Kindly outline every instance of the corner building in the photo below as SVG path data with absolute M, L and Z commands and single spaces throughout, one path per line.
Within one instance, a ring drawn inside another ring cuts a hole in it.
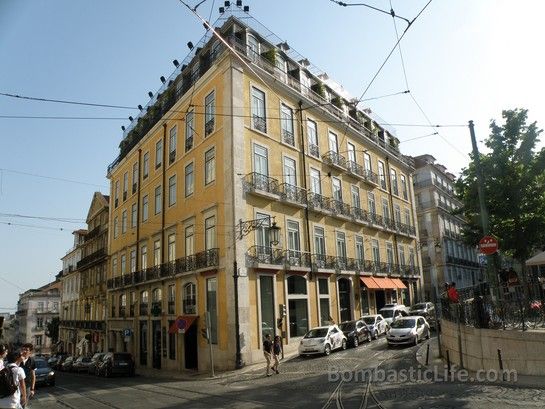
M 263 360 L 262 341 L 265 333 L 282 335 L 286 351 L 295 350 L 305 332 L 311 327 L 353 319 L 378 310 L 387 302 L 413 303 L 418 297 L 421 276 L 416 243 L 414 196 L 412 190 L 412 162 L 398 151 L 398 140 L 369 114 L 350 107 L 349 97 L 334 90 L 341 88 L 314 69 L 308 61 L 290 51 L 288 44 L 273 44 L 271 33 L 260 33 L 248 26 L 253 20 L 230 17 L 216 31 L 228 45 L 208 34 L 184 61 L 125 132 L 120 155 L 107 169 L 111 184 L 108 290 L 108 347 L 133 353 L 139 367 L 208 370 L 209 364 L 208 344 L 201 335 L 207 313 L 210 317 L 210 336 L 217 369 L 235 368 L 238 348 L 244 363 Z M 280 229 L 280 242 L 272 243 L 269 235 L 273 221 Z

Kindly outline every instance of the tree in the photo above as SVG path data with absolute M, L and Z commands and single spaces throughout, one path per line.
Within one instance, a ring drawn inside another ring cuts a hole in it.
M 47 336 L 52 339 L 52 343 L 54 344 L 58 342 L 59 332 L 59 324 L 60 322 L 59 317 L 53 317 L 51 321 L 47 323 L 46 330 L 46 336 Z
M 489 212 L 490 233 L 498 238 L 501 251 L 519 261 L 524 269 L 525 261 L 539 248 L 545 243 L 545 147 L 538 151 L 536 147 L 542 130 L 538 128 L 536 122 L 527 125 L 527 109 L 516 109 L 502 111 L 503 125 L 498 125 L 494 119 L 490 124 L 490 135 L 484 143 L 490 152 L 480 154 L 484 183 L 485 201 Z M 475 245 L 482 236 L 474 157 L 468 167 L 464 169 L 456 184 L 456 191 L 463 204 L 459 212 L 466 217 L 468 224 L 463 233 L 467 244 Z

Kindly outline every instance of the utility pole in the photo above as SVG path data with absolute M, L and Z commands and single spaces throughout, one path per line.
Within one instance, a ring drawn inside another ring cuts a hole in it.
M 477 185 L 481 216 L 481 222 L 483 231 L 483 235 L 490 235 L 488 212 L 485 201 L 484 182 L 484 176 L 483 178 L 481 163 L 474 130 L 474 124 L 472 120 L 470 120 L 468 125 L 469 127 L 473 150 L 477 181 Z M 491 289 L 497 287 L 497 279 L 495 255 L 487 256 L 487 280 Z

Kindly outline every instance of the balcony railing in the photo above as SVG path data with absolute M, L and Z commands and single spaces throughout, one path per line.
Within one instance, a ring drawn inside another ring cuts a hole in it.
M 349 205 L 345 203 L 340 200 L 334 199 L 330 199 L 329 203 L 331 211 L 333 211 L 335 215 L 340 215 L 348 217 L 352 216 Z
M 207 136 L 211 134 L 214 130 L 215 121 L 213 117 L 212 119 L 208 120 L 205 125 L 205 136 Z
M 139 314 L 140 316 L 144 316 L 148 315 L 148 303 L 143 303 L 141 302 L 139 306 Z
M 305 189 L 293 185 L 288 183 L 284 183 L 280 185 L 280 193 L 282 200 L 288 201 L 299 204 L 303 205 L 307 205 L 307 193 Z
M 310 253 L 300 251 L 296 250 L 285 250 L 284 256 L 286 267 L 306 267 L 310 268 L 312 264 L 312 258 Z
M 282 141 L 287 144 L 293 146 L 295 146 L 295 141 L 293 132 L 290 131 L 286 129 L 282 129 L 281 134 L 282 132 Z
M 319 158 L 319 149 L 318 145 L 316 145 L 309 143 L 308 147 L 309 151 L 309 154 L 314 157 Z
M 97 226 L 87 233 L 88 234 L 84 237 L 84 241 L 86 242 L 92 239 L 98 235 L 101 231 L 101 225 Z
M 372 171 L 368 169 L 365 169 L 365 173 L 364 173 L 366 180 L 374 184 L 374 185 L 378 185 L 378 175 Z
M 278 180 L 262 174 L 253 172 L 245 176 L 243 182 L 245 190 L 252 192 L 258 191 L 262 191 L 273 194 L 279 194 L 279 184 Z
M 195 264 L 196 269 L 201 269 L 211 267 L 217 267 L 219 264 L 219 248 L 214 248 L 212 249 L 206 250 L 195 254 L 196 266 Z
M 328 164 L 334 166 L 339 167 L 345 169 L 346 167 L 346 160 L 343 156 L 338 153 L 334 151 L 329 151 L 322 155 L 322 157 L 323 161 Z
M 356 221 L 364 222 L 366 223 L 370 222 L 370 219 L 367 211 L 358 207 L 351 207 L 351 213 L 353 217 Z
M 369 218 L 372 223 L 379 225 L 383 225 L 383 218 L 382 216 L 375 213 L 369 213 Z
M 280 249 L 275 249 L 271 247 L 265 246 L 260 246 L 256 245 L 249 248 L 246 255 L 246 260 L 249 265 L 259 264 L 280 265 L 284 265 L 284 252 Z
M 309 207 L 313 209 L 318 210 L 330 211 L 331 209 L 330 204 L 330 200 L 329 198 L 317 193 L 309 192 L 307 198 L 307 202 Z
M 63 320 L 59 322 L 59 326 L 67 328 L 87 329 L 92 330 L 103 331 L 105 328 L 105 321 L 100 321 L 68 320 Z
M 77 262 L 77 269 L 79 269 L 90 266 L 92 264 L 101 260 L 106 257 L 106 252 L 104 248 L 102 248 L 87 256 L 82 258 L 81 260 Z
M 383 216 L 383 223 L 385 227 L 392 230 L 396 230 L 396 224 L 394 220 L 393 219 L 386 216 Z
M 266 119 L 263 117 L 254 114 L 252 118 L 253 120 L 253 128 L 262 132 L 265 133 L 267 132 L 267 126 Z
M 336 257 L 327 255 L 325 254 L 313 254 L 312 257 L 312 264 L 314 268 L 319 269 L 327 269 L 331 270 L 335 269 L 336 265 Z

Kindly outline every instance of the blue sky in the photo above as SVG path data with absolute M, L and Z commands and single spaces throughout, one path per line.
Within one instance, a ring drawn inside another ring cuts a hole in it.
M 85 1 L 63 0 L 0 0 L 0 92 L 49 98 L 134 106 L 148 103 L 147 93 L 159 89 L 159 76 L 168 76 L 173 70 L 172 59 L 183 60 L 188 51 L 186 42 L 196 43 L 204 33 L 203 25 L 177 0 L 103 0 Z M 478 140 L 487 136 L 489 119 L 500 118 L 502 109 L 524 107 L 530 109 L 530 118 L 543 127 L 545 123 L 545 103 L 543 98 L 541 29 L 545 5 L 538 0 L 507 1 L 499 0 L 434 0 L 409 30 L 401 43 L 409 89 L 431 122 L 435 124 L 466 124 L 469 119 L 475 120 Z M 0 311 L 15 307 L 20 291 L 46 284 L 62 267 L 60 259 L 72 245 L 71 231 L 85 225 L 5 216 L 11 214 L 85 220 L 94 190 L 108 192 L 107 165 L 115 159 L 122 134 L 121 125 L 128 125 L 128 120 L 49 120 L 0 118 L 0 203 Z M 391 17 L 364 7 L 341 7 L 328 0 L 247 1 L 252 15 L 355 96 L 359 97 L 397 40 Z M 440 135 L 401 144 L 402 153 L 414 155 L 430 153 L 455 174 L 467 164 L 470 142 L 467 127 L 439 129 Z M 136 116 L 136 111 L 79 107 L 49 103 L 16 100 L 0 96 L 0 115 L 114 117 Z M 388 122 L 402 124 L 427 124 L 427 120 L 408 95 L 370 101 L 366 104 Z M 396 50 L 365 96 L 373 97 L 407 90 L 399 54 Z M 428 1 L 421 0 L 391 0 L 397 14 L 412 19 Z M 431 128 L 397 126 L 397 135 L 401 141 L 433 133 Z M 214 21 L 222 1 L 207 0 L 197 10 Z M 369 0 L 368 4 L 390 10 L 389 0 Z M 397 18 L 400 34 L 407 24 Z M 73 180 L 79 183 L 50 179 L 31 175 Z M 26 224 L 43 228 L 8 225 L 4 223 Z

